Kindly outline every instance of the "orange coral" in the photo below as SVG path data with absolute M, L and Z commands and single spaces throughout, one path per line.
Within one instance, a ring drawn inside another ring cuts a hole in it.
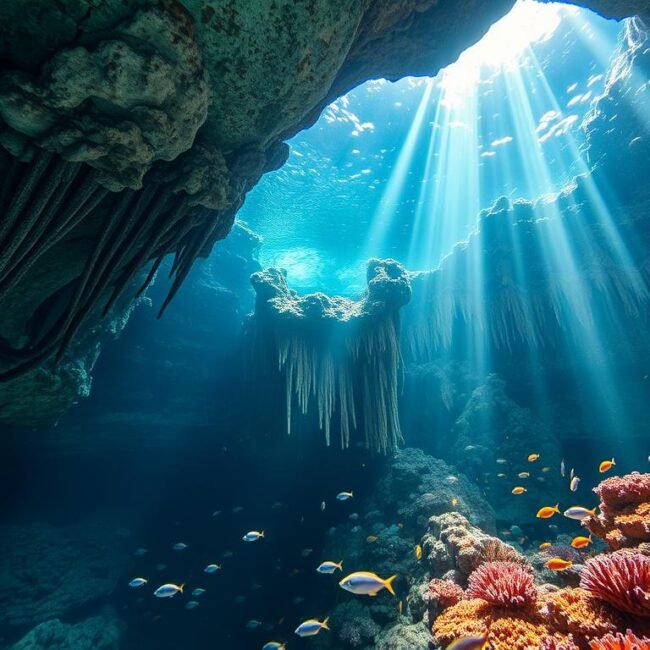
M 591 650 L 650 650 L 650 639 L 646 638 L 639 638 L 633 634 L 629 629 L 625 635 L 619 633 L 615 635 L 609 634 L 602 638 L 591 641 L 589 646 Z
M 491 623 L 493 610 L 485 601 L 478 599 L 460 601 L 446 610 L 435 620 L 432 630 L 436 644 L 445 647 L 458 638 L 469 636 L 478 636 L 484 633 Z
M 541 600 L 541 610 L 550 628 L 563 634 L 572 634 L 577 644 L 585 641 L 590 638 L 604 635 L 610 632 L 615 632 L 622 624 L 620 615 L 610 606 L 590 595 L 586 590 L 578 588 L 566 588 L 543 596 Z

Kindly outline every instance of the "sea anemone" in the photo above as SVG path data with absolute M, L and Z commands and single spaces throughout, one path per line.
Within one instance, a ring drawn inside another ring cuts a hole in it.
M 432 579 L 429 583 L 424 596 L 426 602 L 433 600 L 437 601 L 443 610 L 455 604 L 464 598 L 465 595 L 463 589 L 458 585 L 450 580 Z
M 537 590 L 535 586 L 533 573 L 531 567 L 519 563 L 502 561 L 484 563 L 470 575 L 468 582 L 467 598 L 479 598 L 493 605 L 515 608 L 533 604 L 537 597 Z
M 575 645 L 571 637 L 567 639 L 559 639 L 554 636 L 547 636 L 541 640 L 540 650 L 579 650 L 578 646 Z
M 587 561 L 581 576 L 581 587 L 589 591 L 596 597 L 610 604 L 620 611 L 642 617 L 650 617 L 650 558 L 636 551 L 623 550 L 608 554 L 598 556 Z
M 628 629 L 625 635 L 618 633 L 615 635 L 609 634 L 600 639 L 592 640 L 589 645 L 591 650 L 650 650 L 650 639 L 646 638 L 639 638 Z

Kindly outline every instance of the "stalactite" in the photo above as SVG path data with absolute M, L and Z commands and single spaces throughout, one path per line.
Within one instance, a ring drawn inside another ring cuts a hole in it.
M 337 414 L 339 441 L 342 448 L 349 446 L 352 433 L 357 430 L 360 418 L 363 424 L 363 438 L 367 447 L 385 453 L 399 445 L 401 436 L 398 408 L 399 369 L 401 362 L 399 343 L 399 310 L 410 298 L 408 275 L 402 267 L 393 261 L 378 262 L 374 260 L 369 265 L 367 294 L 359 301 L 328 297 L 321 294 L 299 297 L 290 292 L 281 273 L 273 269 L 253 275 L 253 281 L 258 297 L 255 316 L 251 324 L 251 346 L 270 346 L 276 350 L 277 369 L 285 383 L 287 432 L 291 434 L 295 412 L 305 415 L 315 408 L 318 427 L 322 430 L 327 444 L 331 442 L 334 418 Z M 251 356 L 256 360 L 268 358 L 262 349 Z

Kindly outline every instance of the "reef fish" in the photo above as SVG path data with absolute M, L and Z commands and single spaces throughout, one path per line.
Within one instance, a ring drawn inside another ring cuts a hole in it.
M 286 646 L 286 643 L 282 643 L 275 641 L 271 641 L 264 644 L 262 650 L 285 650 Z
M 528 478 L 530 477 L 530 473 L 528 472 L 520 472 L 519 474 L 518 472 L 518 477 L 521 478 Z
M 512 494 L 515 495 L 520 495 L 528 491 L 527 490 L 527 489 L 521 486 L 517 486 L 512 489 Z
M 539 549 L 542 550 L 549 549 L 547 548 L 551 547 L 551 542 L 544 542 L 539 545 Z
M 192 601 L 188 601 L 185 605 L 185 609 L 191 610 L 192 609 L 193 609 L 199 605 L 199 602 L 195 600 L 190 600 Z
M 379 538 L 375 535 L 370 535 L 366 537 L 366 542 L 371 543 L 375 543 L 378 539 Z
M 192 596 L 197 597 L 199 597 L 205 593 L 207 591 L 203 588 L 195 588 L 192 592 Z
M 337 569 L 342 571 L 342 561 L 338 563 L 331 561 L 325 561 L 317 567 L 316 571 L 323 574 L 333 574 Z
M 397 574 L 385 579 L 383 579 L 374 573 L 361 571 L 355 572 L 342 579 L 338 584 L 345 590 L 358 595 L 363 595 L 376 596 L 381 590 L 386 589 L 393 595 L 396 595 L 392 583 L 397 578 Z
M 320 507 L 321 512 L 325 510 L 326 508 L 326 502 L 324 501 L 322 501 Z M 279 647 L 283 647 L 285 646 L 281 646 Z
M 554 557 L 545 562 L 544 566 L 549 569 L 555 571 L 563 571 L 569 568 L 573 565 L 572 561 L 566 560 L 562 558 L 558 557 Z
M 315 619 L 310 619 L 305 621 L 298 626 L 295 631 L 295 634 L 301 637 L 313 636 L 317 634 L 322 630 L 329 630 L 328 622 L 330 618 L 327 618 L 322 622 Z
M 214 573 L 222 568 L 220 564 L 209 564 L 204 568 L 204 572 L 210 574 Z
M 595 517 L 596 513 L 596 508 L 589 510 L 581 506 L 572 506 L 563 513 L 565 517 L 579 521 L 581 521 L 586 518 L 590 516 Z
M 507 462 L 507 460 L 503 458 L 497 458 L 496 461 L 497 464 L 506 464 Z
M 248 542 L 252 542 L 257 541 L 264 538 L 264 531 L 260 532 L 256 531 L 250 531 L 242 537 L 242 541 Z
M 539 454 L 535 453 L 530 453 L 527 458 L 528 462 L 533 462 L 538 460 L 540 456 Z
M 578 488 L 580 483 L 580 478 L 577 476 L 575 476 L 571 479 L 570 484 L 570 490 L 573 492 L 577 491 Z
M 579 536 L 574 537 L 571 542 L 571 547 L 578 549 L 586 548 L 588 546 L 592 543 L 592 539 L 591 534 L 589 537 Z
M 566 474 L 565 463 L 564 459 L 562 459 L 560 465 L 560 473 L 562 477 L 565 477 Z
M 418 561 L 422 558 L 422 548 L 419 544 L 415 546 L 414 552 L 415 556 Z
M 343 491 L 345 492 L 341 492 L 336 495 L 336 499 L 340 501 L 345 501 L 353 498 L 353 492 L 351 491 L 347 492 Z
M 599 466 L 599 471 L 600 473 L 604 473 L 608 471 L 614 466 L 616 465 L 614 457 L 610 460 L 606 460 L 601 462 Z
M 172 583 L 168 583 L 162 585 L 154 591 L 154 596 L 161 598 L 167 598 L 175 596 L 178 593 L 183 593 L 184 584 L 178 585 Z
M 128 583 L 129 588 L 130 587 L 137 588 L 142 586 L 145 584 L 147 584 L 148 580 L 144 578 L 138 577 L 139 578 L 135 578 Z
M 545 518 L 543 519 L 551 518 L 555 514 L 560 513 L 559 508 L 559 504 L 557 504 L 554 507 L 546 506 L 539 509 L 536 515 L 537 518 Z
M 254 619 L 252 619 L 247 622 L 246 626 L 249 630 L 250 629 L 254 630 L 258 628 L 262 625 L 261 621 Z
M 178 543 L 173 544 L 172 548 L 176 551 L 180 551 L 184 550 L 189 547 L 188 546 L 188 545 L 182 542 L 178 542 Z
M 447 646 L 445 650 L 487 650 L 490 646 L 488 639 L 488 631 L 483 636 L 469 636 L 458 639 Z

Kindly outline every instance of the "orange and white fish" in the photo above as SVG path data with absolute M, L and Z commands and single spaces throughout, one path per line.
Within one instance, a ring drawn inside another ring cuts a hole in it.
M 528 491 L 527 490 L 526 488 L 521 486 L 517 486 L 512 489 L 512 494 L 515 495 L 520 495 Z
M 527 458 L 528 462 L 533 462 L 539 459 L 540 455 L 541 454 L 533 453 L 531 454 L 529 454 Z
M 557 505 L 553 507 L 547 506 L 543 507 L 537 512 L 536 517 L 538 518 L 542 518 L 546 519 L 551 518 L 555 513 L 560 514 L 559 508 L 559 504 L 555 504 Z
M 563 571 L 569 569 L 573 564 L 573 562 L 559 557 L 555 557 L 548 560 L 544 565 L 547 568 L 554 571 Z
M 608 471 L 614 466 L 616 465 L 614 457 L 610 460 L 606 460 L 601 462 L 599 466 L 599 471 L 600 473 L 604 473 Z
M 539 549 L 542 550 L 548 549 L 552 545 L 551 542 L 544 542 L 539 545 Z
M 571 547 L 578 549 L 586 548 L 588 546 L 592 543 L 592 536 L 590 535 L 589 537 L 579 536 L 574 537 L 571 543 Z

